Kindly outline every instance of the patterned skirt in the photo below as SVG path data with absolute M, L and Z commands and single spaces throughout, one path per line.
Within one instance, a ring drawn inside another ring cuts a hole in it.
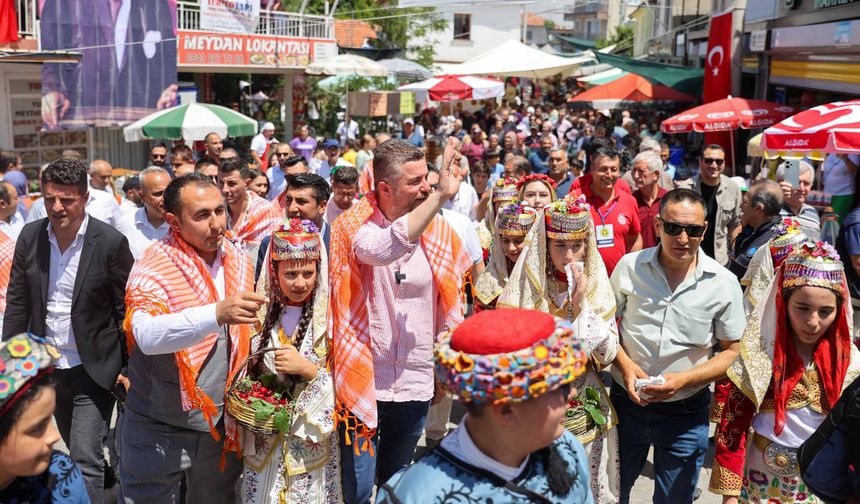
M 739 499 L 739 503 L 794 504 L 824 504 L 821 500 L 811 493 L 799 475 L 789 476 L 780 476 L 772 472 L 763 462 L 761 453 L 751 445 L 747 453 L 747 462 L 744 472 L 743 485 Z

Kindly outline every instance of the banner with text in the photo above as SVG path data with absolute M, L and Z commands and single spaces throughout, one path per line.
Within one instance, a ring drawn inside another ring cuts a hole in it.
M 185 31 L 179 31 L 178 36 L 178 66 L 249 67 L 257 67 L 262 69 L 293 68 L 303 68 L 315 60 L 338 54 L 335 41 L 264 36 L 258 35 L 232 35 Z
M 200 29 L 223 32 L 252 34 L 256 30 L 260 16 L 260 0 L 200 0 Z

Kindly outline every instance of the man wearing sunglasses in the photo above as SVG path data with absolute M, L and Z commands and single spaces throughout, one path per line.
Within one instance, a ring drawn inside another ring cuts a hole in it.
M 693 190 L 701 195 L 705 201 L 707 219 L 709 225 L 701 244 L 703 251 L 723 266 L 728 266 L 730 257 L 730 245 L 741 231 L 740 221 L 742 194 L 736 183 L 723 174 L 726 167 L 726 156 L 724 148 L 714 143 L 705 147 L 699 159 L 699 174 L 678 184 L 681 187 Z
M 739 341 L 746 323 L 740 286 L 734 275 L 705 254 L 700 245 L 709 225 L 705 217 L 705 201 L 698 193 L 687 189 L 675 189 L 662 196 L 656 225 L 660 240 L 658 246 L 627 255 L 619 262 L 610 280 L 616 300 L 621 344 L 613 366 L 612 402 L 622 422 L 618 426 L 621 475 L 621 502 L 628 502 L 630 492 L 645 462 L 650 446 L 654 447 L 655 488 L 653 503 L 691 503 L 708 444 L 709 384 L 722 377 L 737 354 Z M 637 380 L 662 376 L 662 383 L 636 384 Z
M 783 195 L 781 187 L 777 182 L 767 179 L 762 179 L 754 182 L 743 197 L 742 212 L 743 229 L 735 242 L 734 249 L 729 267 L 739 280 L 743 278 L 755 252 L 760 248 L 765 246 L 774 235 L 774 227 L 781 223 L 780 213 L 783 203 Z

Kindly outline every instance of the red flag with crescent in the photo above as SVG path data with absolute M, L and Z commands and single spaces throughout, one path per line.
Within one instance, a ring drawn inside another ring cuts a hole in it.
M 703 91 L 703 104 L 727 98 L 732 92 L 731 59 L 731 50 L 733 29 L 732 22 L 732 9 L 712 17 L 705 63 Z M 726 151 L 727 175 L 734 172 L 733 132 L 710 132 L 705 134 L 705 143 L 722 145 Z

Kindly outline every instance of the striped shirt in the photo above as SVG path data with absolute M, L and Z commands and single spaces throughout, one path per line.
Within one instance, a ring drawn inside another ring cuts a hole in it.
M 354 250 L 361 265 L 361 277 L 368 295 L 369 325 L 373 355 L 377 400 L 398 402 L 431 400 L 434 388 L 433 347 L 435 335 L 441 330 L 443 315 L 440 306 L 440 299 L 426 255 L 418 243 L 409 243 L 406 215 L 391 223 L 377 208 L 355 236 Z
M 792 209 L 784 205 L 780 211 L 780 217 L 797 217 L 802 231 L 812 240 L 817 241 L 820 236 L 820 220 L 818 212 L 815 208 L 807 204 L 802 204 L 799 214 L 795 214 Z

